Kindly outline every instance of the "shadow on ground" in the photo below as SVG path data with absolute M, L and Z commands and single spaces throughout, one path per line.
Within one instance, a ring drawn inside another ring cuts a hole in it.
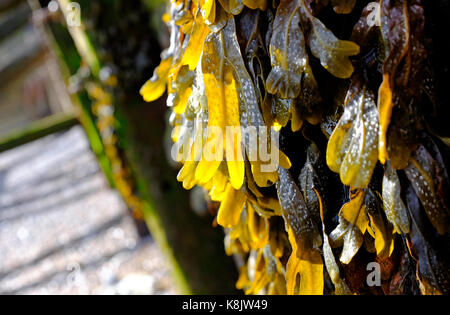
M 151 238 L 139 239 L 132 219 L 128 215 L 126 207 L 119 195 L 109 187 L 99 167 L 81 127 L 75 127 L 67 131 L 47 137 L 26 145 L 0 154 L 0 294 L 176 294 L 173 282 L 159 248 Z

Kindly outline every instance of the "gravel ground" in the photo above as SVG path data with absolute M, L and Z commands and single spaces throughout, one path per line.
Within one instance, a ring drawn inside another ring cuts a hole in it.
M 82 128 L 78 126 L 65 132 L 49 136 L 34 142 L 0 154 L 0 294 L 176 294 L 173 281 L 167 268 L 167 263 L 156 243 L 150 238 L 140 239 L 124 203 L 116 191 L 110 189 L 99 167 Z

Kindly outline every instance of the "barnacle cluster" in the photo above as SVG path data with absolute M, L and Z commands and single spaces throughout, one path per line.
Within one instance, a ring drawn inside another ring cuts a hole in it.
M 220 203 L 216 222 L 226 229 L 226 253 L 240 256 L 243 262 L 237 286 L 248 294 L 259 294 L 450 293 L 449 246 L 450 215 L 448 207 L 448 137 L 435 130 L 423 109 L 436 104 L 433 82 L 436 78 L 433 67 L 427 60 L 424 7 L 421 0 L 383 0 L 376 2 L 349 0 L 172 0 L 163 18 L 171 32 L 170 47 L 163 52 L 161 63 L 150 80 L 140 89 L 144 99 L 150 102 L 168 93 L 168 106 L 172 109 L 173 142 L 186 144 L 174 154 L 183 165 L 177 178 L 187 190 L 198 184 L 206 189 L 211 200 Z M 249 145 L 244 132 L 237 132 L 231 141 L 204 132 L 201 126 L 218 127 L 224 135 L 227 127 L 254 128 L 265 149 L 276 150 L 278 157 L 275 170 L 265 171 L 267 161 Z M 381 286 L 372 287 L 366 280 L 366 266 L 375 261 L 381 266 Z M 203 151 L 213 152 L 219 159 L 205 159 Z

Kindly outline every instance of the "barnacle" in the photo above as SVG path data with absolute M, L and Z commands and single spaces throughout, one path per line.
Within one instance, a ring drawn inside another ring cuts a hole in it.
M 174 158 L 183 164 L 177 178 L 187 190 L 198 184 L 208 191 L 210 200 L 219 202 L 216 220 L 225 229 L 226 254 L 241 256 L 240 276 L 236 286 L 249 294 L 350 294 L 368 292 L 385 292 L 417 293 L 399 284 L 399 279 L 418 272 L 415 280 L 424 293 L 444 293 L 449 291 L 448 255 L 431 248 L 431 243 L 447 244 L 450 226 L 448 204 L 449 182 L 443 150 L 445 135 L 438 135 L 426 128 L 425 118 L 418 109 L 422 94 L 431 94 L 423 83 L 422 70 L 433 71 L 424 62 L 424 11 L 420 0 L 382 0 L 379 4 L 381 26 L 374 24 L 370 17 L 373 3 L 351 0 L 314 1 L 296 0 L 267 1 L 262 0 L 173 0 L 170 6 L 168 24 L 171 31 L 171 46 L 163 53 L 161 64 L 140 92 L 149 102 L 161 96 L 167 84 L 168 103 L 172 111 L 171 121 Z M 382 290 L 354 286 L 353 264 L 375 260 L 393 266 L 397 271 Z M 345 14 L 353 16 L 338 28 L 318 17 L 331 14 Z M 334 34 L 352 34 L 347 40 Z M 398 261 L 398 252 L 405 257 Z

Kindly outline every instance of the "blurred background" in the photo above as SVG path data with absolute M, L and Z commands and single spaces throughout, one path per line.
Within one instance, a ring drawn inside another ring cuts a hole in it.
M 202 191 L 185 192 L 176 180 L 178 166 L 169 160 L 166 153 L 170 145 L 164 97 L 150 105 L 142 101 L 138 91 L 159 64 L 161 49 L 168 46 L 168 31 L 161 19 L 166 3 L 162 0 L 137 1 L 105 0 L 66 1 L 24 0 L 0 0 L 0 294 L 204 294 L 235 293 L 236 270 L 234 261 L 224 254 L 222 230 L 214 227 L 213 215 L 217 209 L 204 201 Z

